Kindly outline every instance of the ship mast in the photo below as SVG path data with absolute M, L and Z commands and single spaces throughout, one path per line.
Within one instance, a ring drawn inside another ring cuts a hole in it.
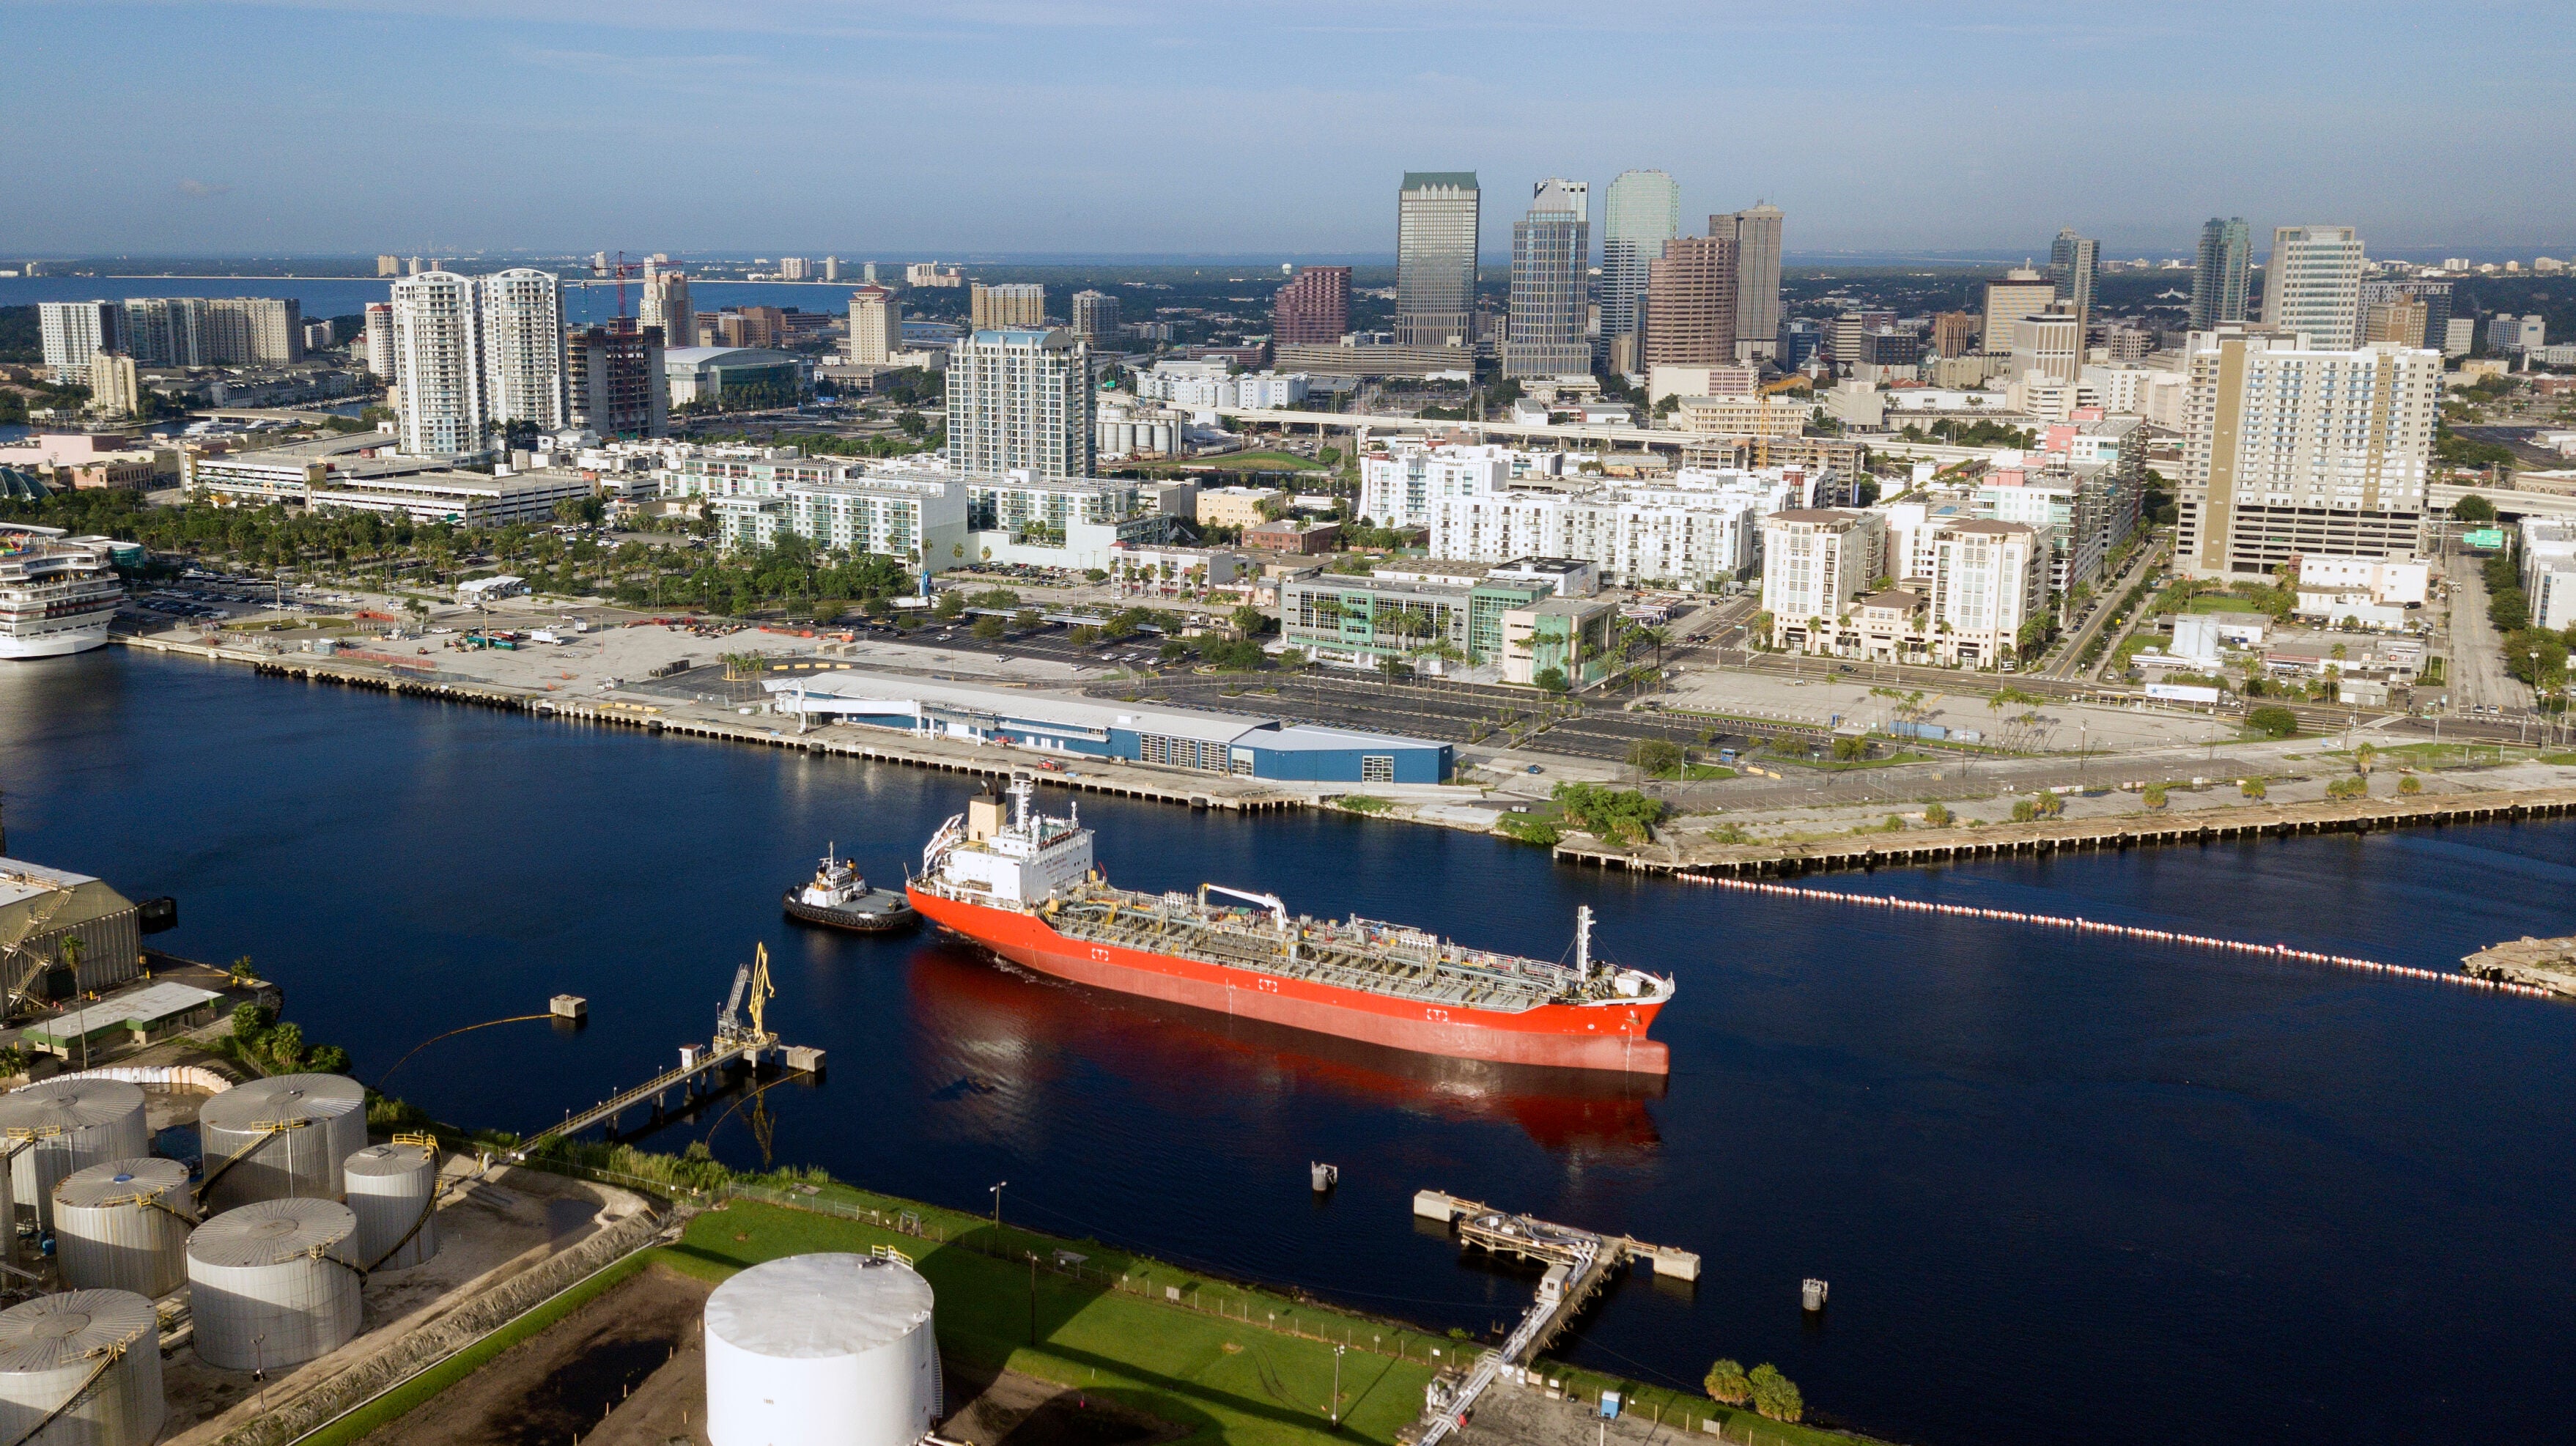
M 1578 974 L 1586 975 L 1590 974 L 1590 957 L 1589 948 L 1593 917 L 1589 905 L 1579 905 L 1577 912 L 1576 965 Z

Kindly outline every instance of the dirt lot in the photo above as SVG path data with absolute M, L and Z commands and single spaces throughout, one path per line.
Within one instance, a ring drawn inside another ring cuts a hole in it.
M 598 1445 L 661 1446 L 673 1439 L 703 1441 L 703 1357 L 697 1346 L 699 1316 L 710 1286 L 658 1266 L 642 1273 L 508 1352 L 396 1423 L 365 1438 L 373 1446 L 554 1446 L 577 1437 Z
M 705 1364 L 699 1327 L 708 1284 L 655 1266 L 510 1351 L 407 1417 L 366 1438 L 367 1446 L 554 1446 L 577 1437 L 587 1446 L 705 1446 Z M 1014 1373 L 993 1374 L 944 1362 L 951 1415 L 939 1434 L 972 1446 L 1153 1446 L 1186 1433 L 1158 1419 L 1089 1400 L 1082 1393 Z

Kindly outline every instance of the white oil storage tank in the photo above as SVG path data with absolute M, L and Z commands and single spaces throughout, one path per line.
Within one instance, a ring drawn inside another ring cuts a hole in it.
M 426 1261 L 438 1253 L 434 1205 L 440 1153 L 428 1137 L 398 1136 L 392 1143 L 367 1146 L 349 1156 L 344 1165 L 346 1201 L 358 1220 L 357 1258 L 370 1271 L 403 1269 Z
M 187 1253 L 196 1352 L 206 1364 L 229 1370 L 271 1369 L 312 1359 L 337 1348 L 355 1334 L 361 1318 L 360 1270 L 355 1258 L 356 1218 L 346 1205 L 327 1200 L 275 1199 L 246 1205 L 209 1219 L 189 1236 Z
M 64 1282 L 74 1288 L 129 1291 L 156 1299 L 186 1283 L 186 1240 L 195 1223 L 188 1167 L 176 1161 L 158 1158 L 134 1158 L 101 1163 L 73 1173 L 54 1188 L 53 1213 L 59 1265 Z
M 14 1200 L 34 1206 L 41 1228 L 52 1228 L 52 1190 L 62 1179 L 89 1165 L 146 1155 L 148 1144 L 143 1090 L 134 1084 L 102 1078 L 66 1077 L 38 1083 L 0 1096 L 0 1147 L 10 1154 L 11 1193 Z
M 338 1075 L 294 1074 L 252 1080 L 207 1100 L 198 1114 L 209 1210 L 224 1211 L 257 1201 L 287 1198 L 337 1199 L 344 1193 L 343 1161 L 367 1144 L 364 1093 L 359 1083 Z
M 0 1312 L 0 1440 L 55 1446 L 146 1446 L 161 1432 L 166 1412 L 157 1320 L 151 1300 L 123 1290 L 74 1290 L 33 1299 Z
M 708 1411 L 707 1430 L 711 1446 L 767 1446 L 791 1441 L 803 1446 L 911 1446 L 929 1432 L 942 1411 L 940 1369 L 933 1334 L 933 1291 L 906 1261 L 888 1252 L 882 1255 L 814 1254 L 783 1258 L 746 1269 L 714 1290 L 704 1308 Z

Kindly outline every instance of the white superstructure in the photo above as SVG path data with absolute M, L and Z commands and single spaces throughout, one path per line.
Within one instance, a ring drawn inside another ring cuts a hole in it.
M 124 587 L 105 556 L 88 547 L 30 534 L 0 533 L 0 658 L 13 659 L 60 656 L 99 647 L 106 641 L 109 624 L 125 597 Z
M 924 848 L 921 884 L 965 891 L 981 902 L 1033 907 L 1084 879 L 1094 867 L 1093 834 L 1079 824 L 1077 803 L 1065 818 L 1052 818 L 1032 812 L 1033 787 L 1021 779 L 1010 789 L 1011 811 L 1007 822 L 1001 800 L 983 796 L 972 800 L 966 813 L 951 817 Z
M 933 1331 L 934 1291 L 900 1255 L 885 1250 L 875 1255 L 813 1254 L 768 1261 L 733 1276 L 710 1295 L 703 1312 L 707 1383 L 707 1439 L 715 1446 L 909 1446 L 926 1436 L 943 1411 L 941 1370 Z

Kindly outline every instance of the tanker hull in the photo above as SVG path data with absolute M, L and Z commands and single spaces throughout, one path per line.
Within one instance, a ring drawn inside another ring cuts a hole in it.
M 1034 914 L 961 901 L 915 887 L 907 891 L 917 913 L 1016 964 L 1068 981 L 1402 1050 L 1507 1064 L 1662 1075 L 1669 1072 L 1669 1049 L 1646 1035 L 1662 1002 L 1543 1005 L 1511 1012 L 1421 1003 L 1417 1000 L 1063 936 Z

